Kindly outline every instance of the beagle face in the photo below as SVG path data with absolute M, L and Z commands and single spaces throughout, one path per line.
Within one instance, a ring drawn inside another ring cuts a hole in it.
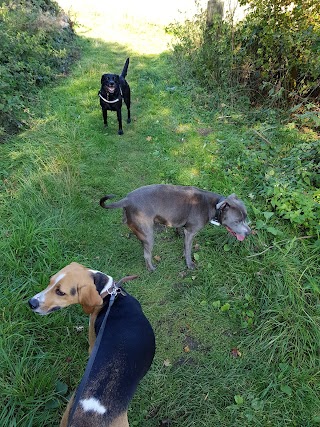
M 103 301 L 96 287 L 94 280 L 95 271 L 90 270 L 75 262 L 73 262 L 51 277 L 48 287 L 41 292 L 32 297 L 29 301 L 29 306 L 33 311 L 42 315 L 46 315 L 52 312 L 68 306 L 74 304 L 80 303 L 84 311 L 89 314 L 93 312 L 95 307 L 103 304 Z M 110 276 L 106 276 L 111 280 Z

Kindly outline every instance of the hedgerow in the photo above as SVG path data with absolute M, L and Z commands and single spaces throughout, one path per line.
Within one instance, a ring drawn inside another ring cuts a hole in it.
M 320 211 L 319 175 L 320 167 L 320 145 L 317 135 L 320 128 L 319 106 L 320 84 L 320 9 L 318 0 L 242 0 L 242 4 L 250 5 L 249 11 L 242 21 L 236 24 L 230 15 L 224 19 L 217 13 L 208 25 L 207 12 L 200 12 L 190 21 L 171 24 L 167 29 L 175 36 L 174 51 L 176 60 L 181 72 L 185 77 L 189 73 L 198 80 L 197 96 L 207 108 L 219 110 L 223 116 L 225 111 L 244 116 L 256 126 L 261 126 L 261 121 L 269 123 L 266 129 L 287 129 L 277 135 L 262 135 L 262 144 L 253 144 L 248 150 L 246 141 L 239 161 L 243 175 L 248 174 L 253 177 L 258 192 L 276 213 L 304 233 L 316 236 L 320 233 L 319 217 Z M 199 95 L 199 87 L 205 88 L 206 97 Z M 232 155 L 229 161 L 234 162 Z
M 167 28 L 176 36 L 175 53 L 189 60 L 189 66 L 195 76 L 204 81 L 210 89 L 225 87 L 238 91 L 242 88 L 250 95 L 251 101 L 258 102 L 267 101 L 273 105 L 296 104 L 308 100 L 309 103 L 320 95 L 320 12 L 318 0 L 240 0 L 240 4 L 249 6 L 248 14 L 236 25 L 231 14 L 224 19 L 217 13 L 213 18 L 211 23 L 207 23 L 206 12 L 198 13 L 192 21 L 171 25 Z
M 29 118 L 29 110 L 31 103 L 35 101 L 38 88 L 44 85 L 67 72 L 68 68 L 78 53 L 75 42 L 76 38 L 70 21 L 54 0 L 16 0 L 14 1 L 0 1 L 0 87 L 1 91 L 0 110 L 0 135 L 1 139 L 27 125 Z

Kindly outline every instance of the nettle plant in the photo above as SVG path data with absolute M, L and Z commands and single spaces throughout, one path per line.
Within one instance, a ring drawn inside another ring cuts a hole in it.
M 283 218 L 287 219 L 293 224 L 303 228 L 312 235 L 314 235 L 320 232 L 319 218 L 320 216 L 320 192 L 319 188 L 320 178 L 320 152 L 319 141 L 315 141 L 310 143 L 299 143 L 290 150 L 290 155 L 281 159 L 281 162 L 276 166 L 268 169 L 265 175 L 264 186 L 262 193 L 268 197 L 272 206 Z

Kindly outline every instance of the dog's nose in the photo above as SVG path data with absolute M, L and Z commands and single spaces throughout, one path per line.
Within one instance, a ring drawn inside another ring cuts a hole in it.
M 32 310 L 34 310 L 38 308 L 39 306 L 39 301 L 35 298 L 31 298 L 28 302 L 29 305 Z

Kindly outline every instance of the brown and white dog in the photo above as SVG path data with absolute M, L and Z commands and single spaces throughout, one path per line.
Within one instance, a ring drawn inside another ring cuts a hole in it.
M 155 351 L 155 339 L 153 330 L 148 320 L 143 313 L 139 302 L 119 287 L 122 282 L 136 278 L 138 276 L 129 276 L 124 278 L 116 284 L 113 278 L 101 272 L 89 269 L 77 263 L 73 262 L 51 277 L 48 287 L 34 296 L 29 301 L 30 308 L 36 313 L 45 315 L 73 304 L 81 304 L 84 312 L 90 314 L 89 340 L 90 352 L 95 349 L 89 359 L 85 374 L 77 390 L 72 397 L 60 423 L 60 427 L 129 427 L 127 409 L 139 383 L 151 366 Z M 106 327 L 102 329 L 101 336 L 98 346 L 94 347 L 96 337 L 107 314 Z M 108 312 L 109 301 L 112 294 L 117 295 L 112 306 Z

